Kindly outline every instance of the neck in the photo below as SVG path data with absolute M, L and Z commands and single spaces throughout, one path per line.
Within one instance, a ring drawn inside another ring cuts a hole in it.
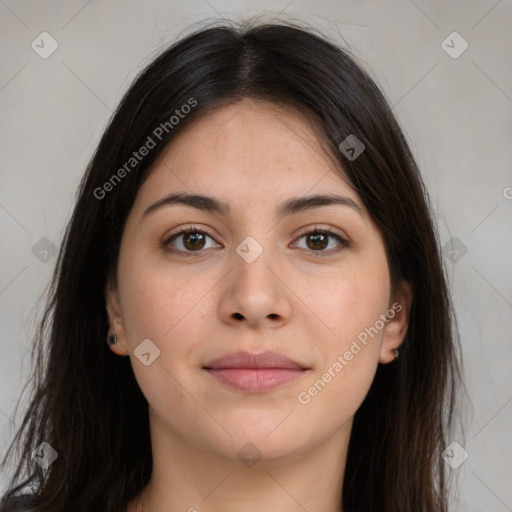
M 313 511 L 322 512 L 341 512 L 341 494 L 351 422 L 321 444 L 296 453 L 274 458 L 263 457 L 255 462 L 245 465 L 239 460 L 188 443 L 186 439 L 170 434 L 168 429 L 153 418 L 151 425 L 151 437 L 153 457 L 153 468 L 151 478 L 141 496 L 130 504 L 127 512 L 159 512 L 170 511 L 197 512 L 260 512 L 262 508 L 295 512 Z

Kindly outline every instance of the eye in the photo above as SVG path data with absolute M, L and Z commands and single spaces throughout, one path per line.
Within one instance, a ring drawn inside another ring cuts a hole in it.
M 207 239 L 214 241 L 212 237 L 204 231 L 199 229 L 194 226 L 182 229 L 168 237 L 163 244 L 167 251 L 187 256 L 192 255 L 191 253 L 200 253 L 202 250 L 214 247 L 222 247 L 219 244 L 207 246 Z M 348 241 L 333 232 L 329 228 L 319 229 L 315 229 L 304 232 L 297 240 L 306 239 L 306 245 L 305 249 L 319 256 L 327 256 L 342 250 L 350 245 Z M 338 245 L 328 250 L 324 250 L 329 246 L 329 242 L 334 239 L 338 241 Z M 296 242 L 293 246 L 298 246 Z
M 190 226 L 192 227 L 182 229 L 165 240 L 163 244 L 168 251 L 172 252 L 183 253 L 200 252 L 201 250 L 211 248 L 212 246 L 208 247 L 206 244 L 207 239 L 213 240 L 213 238 L 205 232 L 196 228 L 195 226 Z
M 326 256 L 342 250 L 350 246 L 349 242 L 339 235 L 334 233 L 329 228 L 319 229 L 315 228 L 315 229 L 308 231 L 300 236 L 298 240 L 306 239 L 306 246 L 304 248 L 315 253 L 319 256 Z M 337 247 L 325 250 L 329 245 L 330 240 L 335 239 L 339 242 Z

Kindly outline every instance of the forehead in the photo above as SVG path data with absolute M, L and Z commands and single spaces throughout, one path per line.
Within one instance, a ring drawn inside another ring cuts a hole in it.
M 357 195 L 349 183 L 340 164 L 333 158 L 311 119 L 297 110 L 258 100 L 246 99 L 239 102 L 221 107 L 193 122 L 175 137 L 162 152 L 139 192 L 140 199 L 146 202 L 173 190 L 185 190 L 190 193 L 214 195 L 230 202 L 237 199 L 241 201 L 279 202 L 290 196 L 299 196 L 308 193 L 342 193 L 360 203 Z

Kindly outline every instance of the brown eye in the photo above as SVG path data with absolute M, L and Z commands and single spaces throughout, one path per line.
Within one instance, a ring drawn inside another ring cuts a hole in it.
M 332 232 L 328 229 L 314 229 L 314 230 L 307 232 L 300 236 L 298 240 L 306 239 L 306 246 L 305 248 L 316 255 L 323 256 L 323 255 L 327 256 L 337 252 L 349 246 L 349 242 L 339 235 Z M 339 241 L 337 245 L 330 249 L 326 250 L 332 239 Z
M 306 235 L 307 242 L 308 248 L 313 249 L 311 250 L 324 249 L 328 244 L 328 240 L 329 236 L 323 233 L 315 233 L 310 234 Z
M 183 234 L 183 245 L 189 250 L 202 249 L 205 243 L 205 239 L 204 234 L 197 232 L 188 232 Z
M 207 246 L 208 239 L 213 240 L 213 238 L 204 232 L 194 228 L 190 228 L 181 230 L 170 237 L 164 242 L 164 247 L 171 252 L 187 254 L 187 253 L 200 252 L 203 250 L 215 246 L 213 245 Z

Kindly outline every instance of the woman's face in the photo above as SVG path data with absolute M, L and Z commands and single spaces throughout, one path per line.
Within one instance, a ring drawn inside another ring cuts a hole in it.
M 309 453 L 328 439 L 348 439 L 353 416 L 370 388 L 378 363 L 390 363 L 405 333 L 407 305 L 402 297 L 391 296 L 389 272 L 383 240 L 357 194 L 334 167 L 307 120 L 275 105 L 249 99 L 221 108 L 190 125 L 168 146 L 139 191 L 123 232 L 118 269 L 118 288 L 107 288 L 108 311 L 119 342 L 111 348 L 119 355 L 129 355 L 138 384 L 148 401 L 153 432 L 165 433 L 166 439 L 235 460 L 251 442 L 268 459 Z M 212 360 L 238 352 L 257 354 L 270 351 L 283 355 L 298 364 L 287 364 L 271 356 L 249 367 L 243 358 L 213 365 Z M 163 200 L 175 193 L 206 196 L 209 200 L 183 202 Z M 339 198 L 339 202 L 311 201 L 307 198 L 326 195 Z M 189 229 L 191 233 L 178 235 L 179 229 Z M 214 211 L 217 202 L 224 206 Z

